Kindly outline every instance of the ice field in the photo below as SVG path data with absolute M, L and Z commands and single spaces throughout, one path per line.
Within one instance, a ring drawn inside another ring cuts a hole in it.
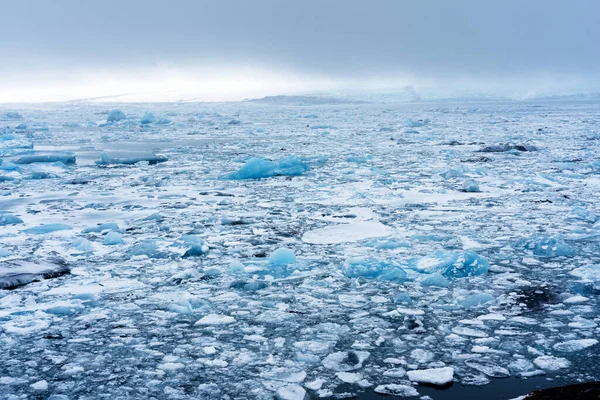
M 572 382 L 600 380 L 600 102 L 521 102 L 386 104 L 277 98 L 235 103 L 104 104 L 84 103 L 0 107 L 0 398 L 103 399 L 267 399 L 346 398 L 361 391 L 417 398 L 423 385 L 485 385 L 496 379 L 537 377 Z

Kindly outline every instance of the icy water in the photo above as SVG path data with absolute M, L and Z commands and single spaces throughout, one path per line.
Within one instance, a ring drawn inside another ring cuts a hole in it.
M 342 391 L 367 399 L 390 393 L 446 399 L 477 393 L 499 395 L 502 385 L 523 385 L 520 392 L 505 391 L 510 398 L 556 380 L 568 383 L 600 379 L 598 295 L 600 291 L 600 104 L 589 102 L 518 102 L 408 105 L 344 104 L 306 106 L 246 104 L 68 104 L 0 109 L 0 214 L 0 284 L 12 287 L 34 280 L 13 290 L 0 290 L 0 398 L 65 396 L 54 399 L 141 398 L 205 399 L 339 398 Z M 72 272 L 48 279 L 35 279 L 34 269 L 68 265 Z M 447 380 L 448 371 L 453 386 L 445 392 L 415 384 L 414 380 Z M 127 119 L 106 123 L 109 110 L 122 109 Z M 141 125 L 145 112 L 154 112 L 155 121 Z

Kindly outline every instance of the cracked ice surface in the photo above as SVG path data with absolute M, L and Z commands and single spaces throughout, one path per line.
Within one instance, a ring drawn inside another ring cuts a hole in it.
M 73 104 L 14 110 L 24 118 L 0 130 L 0 274 L 16 265 L 67 265 L 70 273 L 49 275 L 29 269 L 16 290 L 0 290 L 0 393 L 7 395 L 63 394 L 70 398 L 279 398 L 328 397 L 342 384 L 355 390 L 415 396 L 412 380 L 480 384 L 508 376 L 560 375 L 572 381 L 600 379 L 599 358 L 600 231 L 599 106 L 594 103 L 505 103 L 441 105 L 338 104 L 309 106 L 263 105 L 249 102 L 221 104 L 109 105 Z M 241 180 L 219 179 L 237 171 L 254 157 L 276 161 L 294 155 L 308 168 L 286 176 Z M 141 160 L 134 164 L 96 164 L 105 152 L 113 160 Z M 282 262 L 269 262 L 269 257 L 279 248 L 289 249 Z M 164 123 L 140 121 L 149 111 Z M 109 118 L 110 110 L 120 108 L 124 118 Z M 476 182 L 479 191 L 464 189 L 467 179 Z M 504 151 L 480 151 L 494 145 Z M 16 163 L 23 158 L 45 162 Z

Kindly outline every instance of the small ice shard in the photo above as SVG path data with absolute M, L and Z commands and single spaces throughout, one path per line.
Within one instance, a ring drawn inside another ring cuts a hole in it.
M 354 278 L 360 277 L 373 278 L 386 281 L 404 282 L 407 278 L 406 272 L 401 268 L 399 264 L 392 261 L 382 261 L 374 259 L 354 258 L 349 260 L 344 264 L 343 269 L 344 273 L 347 277 Z
M 413 370 L 407 372 L 408 377 L 411 381 L 420 383 L 424 383 L 441 386 L 447 385 L 453 381 L 454 369 L 450 367 L 445 367 L 441 368 L 436 368 L 420 370 Z
M 122 235 L 118 232 L 112 231 L 108 233 L 107 233 L 103 241 L 103 244 L 106 245 L 110 246 L 114 245 L 123 244 L 124 242 Z
M 279 248 L 272 253 L 269 257 L 269 264 L 276 266 L 285 266 L 296 263 L 296 257 L 293 251 L 287 248 Z
M 110 111 L 107 117 L 107 123 L 117 122 L 126 119 L 126 117 L 125 113 L 119 110 L 113 110 L 111 111 Z
M 476 180 L 471 179 L 467 179 L 463 184 L 463 191 L 473 193 L 480 192 L 479 185 Z
M 567 359 L 558 357 L 548 356 L 541 356 L 534 359 L 533 363 L 540 368 L 549 371 L 557 371 L 561 369 L 569 368 L 571 364 Z
M 148 162 L 149 165 L 153 165 L 164 162 L 169 161 L 167 157 L 160 155 L 145 156 L 129 158 L 115 158 L 109 157 L 107 153 L 103 152 L 101 154 L 101 160 L 94 162 L 98 165 L 134 165 L 141 162 Z
M 389 227 L 379 222 L 369 221 L 357 221 L 349 223 L 329 226 L 306 232 L 302 237 L 302 242 L 313 244 L 337 244 L 351 242 L 355 242 L 367 239 L 381 237 L 389 236 L 393 234 L 393 230 Z
M 40 391 L 46 391 L 48 388 L 48 382 L 45 380 L 40 380 L 30 385 L 30 386 L 33 390 Z
M 419 396 L 419 392 L 413 387 L 408 385 L 394 384 L 387 384 L 383 385 L 379 385 L 373 390 L 377 393 L 393 396 L 404 397 L 414 397 Z
M 54 262 L 33 262 L 22 260 L 8 261 L 0 262 L 0 289 L 12 289 L 38 280 L 54 278 L 69 273 L 70 269 L 61 259 Z
M 234 180 L 242 180 L 267 178 L 277 176 L 299 176 L 310 169 L 307 165 L 300 160 L 297 155 L 293 155 L 286 158 L 281 159 L 277 161 L 273 161 L 257 157 L 252 158 L 236 172 L 224 175 L 219 179 Z
M 148 112 L 144 114 L 140 121 L 142 125 L 150 124 L 155 122 L 156 120 L 156 119 L 153 113 L 149 112 Z
M 19 158 L 14 161 L 17 164 L 22 164 L 45 163 L 50 163 L 61 162 L 66 165 L 72 165 L 76 163 L 76 155 L 66 154 L 54 155 L 34 155 L 24 156 Z
M 553 347 L 554 350 L 561 352 L 575 352 L 580 351 L 598 344 L 598 340 L 594 339 L 580 339 L 576 340 L 570 340 L 563 342 L 556 343 Z
M 24 233 L 29 234 L 46 234 L 59 231 L 67 230 L 71 230 L 72 228 L 71 226 L 64 224 L 47 224 L 41 225 L 23 230 Z
M 348 351 L 344 352 L 336 352 L 329 355 L 323 359 L 322 364 L 328 369 L 340 372 L 345 372 L 355 370 L 361 368 L 364 361 L 369 357 L 370 353 L 365 351 Z
M 562 257 L 560 256 L 569 257 L 573 257 L 575 254 L 575 250 L 568 245 L 564 240 L 554 237 L 537 235 L 527 239 L 522 239 L 517 241 L 512 245 L 516 248 L 519 248 L 525 250 L 530 251 L 536 256 L 545 258 Z
M 288 384 L 281 387 L 277 390 L 276 395 L 277 399 L 282 400 L 304 400 L 308 398 L 307 394 L 304 388 L 297 384 Z
M 575 295 L 568 298 L 563 301 L 566 304 L 579 304 L 587 302 L 590 300 L 588 297 L 583 296 L 579 295 Z
M 225 325 L 230 324 L 235 322 L 234 318 L 230 316 L 215 314 L 208 314 L 196 322 L 195 325 Z

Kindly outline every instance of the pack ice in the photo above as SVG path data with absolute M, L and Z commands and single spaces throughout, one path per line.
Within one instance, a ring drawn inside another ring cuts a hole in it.
M 325 97 L 277 96 L 257 101 L 220 103 L 118 104 L 88 102 L 0 107 L 0 397 L 5 398 L 268 399 L 347 398 L 365 393 L 413 398 L 431 393 L 431 386 L 485 385 L 497 379 L 542 376 L 559 383 L 600 380 L 600 197 L 598 105 L 597 100 L 397 104 L 375 96 L 367 103 Z

